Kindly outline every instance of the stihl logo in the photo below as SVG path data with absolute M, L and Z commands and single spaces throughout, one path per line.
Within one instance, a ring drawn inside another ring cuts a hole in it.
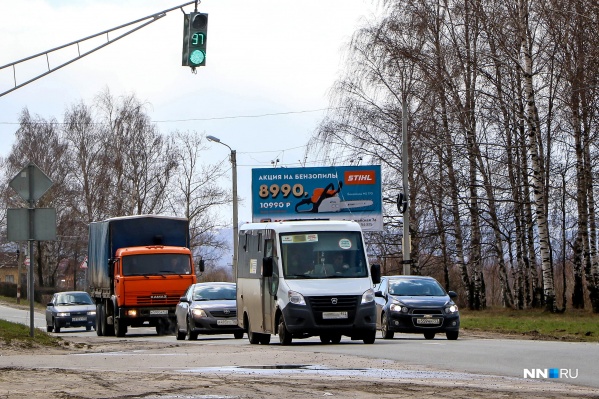
M 345 184 L 351 185 L 354 184 L 375 184 L 376 181 L 375 176 L 375 171 L 345 171 Z

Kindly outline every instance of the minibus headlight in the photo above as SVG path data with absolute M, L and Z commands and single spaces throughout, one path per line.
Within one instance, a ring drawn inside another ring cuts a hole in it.
M 371 289 L 369 289 L 363 293 L 361 302 L 362 304 L 367 303 L 373 302 L 374 300 L 374 291 Z
M 303 295 L 297 292 L 293 291 L 289 290 L 291 291 L 288 291 L 288 297 L 289 303 L 291 303 L 297 305 L 306 305 L 305 299 L 304 299 Z

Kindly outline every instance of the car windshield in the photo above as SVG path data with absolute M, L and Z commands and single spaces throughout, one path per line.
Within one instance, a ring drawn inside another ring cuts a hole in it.
M 433 280 L 413 279 L 398 279 L 389 281 L 389 294 L 399 296 L 443 296 L 447 294 L 437 281 Z
M 207 285 L 205 286 L 200 286 L 196 287 L 193 293 L 193 300 L 196 301 L 225 300 L 236 300 L 236 287 L 232 285 Z
M 281 234 L 282 261 L 284 277 L 288 279 L 315 279 L 368 277 L 368 272 L 360 232 L 350 231 L 339 231 L 337 232 L 308 232 Z
M 70 305 L 89 304 L 93 304 L 91 297 L 86 293 L 70 293 L 68 294 L 59 294 L 56 300 L 56 305 Z

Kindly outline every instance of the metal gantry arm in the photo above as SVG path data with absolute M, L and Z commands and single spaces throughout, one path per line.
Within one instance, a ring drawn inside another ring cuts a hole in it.
M 169 12 L 197 2 L 193 0 L 175 7 L 133 21 L 95 34 L 54 48 L 22 59 L 2 66 L 1 65 L 0 70 L 11 67 L 13 68 L 13 75 L 15 86 L 7 91 L 0 93 L 0 97 L 28 84 L 80 59 L 130 34 L 145 27 L 163 17 Z M 16 73 L 16 65 L 44 55 L 46 56 L 48 67 L 47 71 L 21 84 L 17 84 Z M 48 54 L 73 45 L 77 45 L 78 51 L 78 56 L 53 68 L 50 67 Z M 82 54 L 79 49 L 79 43 L 95 38 L 105 34 L 108 41 Z M 136 27 L 135 27 L 115 38 L 111 40 L 108 35 L 109 33 L 146 20 L 150 20 Z

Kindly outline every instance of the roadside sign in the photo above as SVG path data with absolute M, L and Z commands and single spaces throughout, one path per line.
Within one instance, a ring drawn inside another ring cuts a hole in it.
M 260 168 L 252 169 L 252 221 L 257 222 L 264 220 L 314 219 L 351 220 L 358 222 L 364 231 L 383 231 L 381 169 L 380 165 L 362 165 L 356 166 L 312 167 L 304 168 Z
M 25 201 L 37 201 L 52 185 L 53 183 L 35 164 L 31 163 L 25 167 L 10 181 L 9 186 L 15 190 Z

